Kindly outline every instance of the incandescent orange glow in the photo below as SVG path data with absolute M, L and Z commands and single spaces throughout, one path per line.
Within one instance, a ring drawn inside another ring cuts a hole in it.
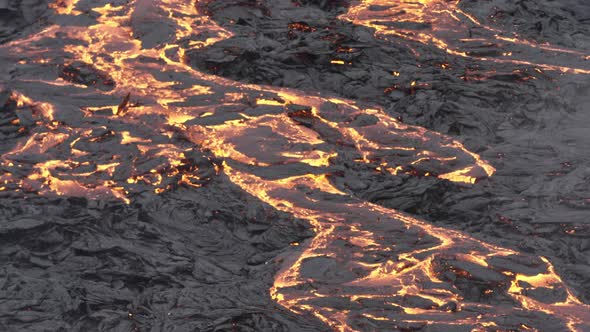
M 450 55 L 462 57 L 470 57 L 483 61 L 535 66 L 548 70 L 579 74 L 590 74 L 590 67 L 581 60 L 590 56 L 573 50 L 537 43 L 520 38 L 514 35 L 506 35 L 499 29 L 483 24 L 474 17 L 460 8 L 459 4 L 462 0 L 400 0 L 396 1 L 378 0 L 362 0 L 357 2 L 347 13 L 342 15 L 341 19 L 375 29 L 376 35 L 383 38 L 402 39 L 435 46 Z M 526 60 L 522 54 L 536 54 L 541 51 L 550 58 L 560 59 L 562 57 L 580 65 L 576 67 L 570 67 L 562 66 L 557 63 L 536 63 Z M 512 51 L 504 52 L 502 57 L 481 56 L 469 51 L 470 46 L 476 51 L 478 46 L 487 44 L 509 47 Z M 474 26 L 485 32 L 483 38 L 465 38 Z M 424 24 L 419 28 L 415 29 L 404 27 L 403 23 Z
M 334 330 L 346 331 L 403 329 L 404 324 L 470 327 L 474 332 L 502 326 L 504 317 L 518 314 L 528 323 L 529 314 L 543 313 L 575 330 L 584 331 L 590 321 L 590 307 L 580 302 L 557 274 L 549 261 L 488 244 L 460 232 L 434 226 L 403 213 L 368 202 L 355 196 L 346 181 L 356 176 L 338 165 L 343 160 L 352 168 L 369 169 L 384 181 L 395 175 L 431 176 L 457 183 L 474 184 L 494 175 L 496 168 L 452 138 L 398 121 L 378 106 L 366 106 L 341 98 L 308 94 L 288 89 L 244 84 L 194 70 L 185 58 L 188 50 L 202 48 L 231 37 L 231 33 L 211 20 L 191 0 L 130 0 L 119 6 L 94 4 L 89 12 L 79 11 L 77 0 L 62 0 L 51 4 L 55 11 L 76 23 L 80 14 L 92 17 L 93 26 L 51 25 L 34 37 L 9 44 L 14 50 L 36 52 L 33 40 L 59 38 L 60 52 L 110 75 L 117 85 L 107 92 L 58 79 L 48 85 L 67 85 L 75 91 L 70 97 L 87 103 L 77 111 L 85 124 L 101 119 L 105 124 L 89 129 L 55 122 L 74 112 L 65 101 L 50 103 L 18 93 L 12 94 L 19 112 L 30 106 L 37 126 L 0 160 L 2 165 L 27 176 L 0 175 L 1 191 L 11 186 L 44 195 L 78 196 L 93 199 L 114 199 L 130 204 L 136 195 L 146 194 L 140 185 L 149 186 L 149 194 L 163 194 L 179 186 L 201 188 L 207 176 L 201 176 L 198 162 L 189 159 L 193 148 L 204 149 L 223 161 L 215 165 L 215 172 L 225 174 L 235 185 L 276 209 L 309 222 L 316 236 L 304 242 L 291 244 L 297 252 L 283 260 L 269 293 L 276 302 L 295 313 L 314 316 Z M 399 1 L 361 0 L 340 18 L 375 29 L 378 36 L 431 44 L 455 56 L 471 56 L 439 35 L 442 30 L 454 31 L 463 27 L 462 22 L 484 26 L 457 6 L 457 1 L 429 0 Z M 482 288 L 480 296 L 501 296 L 502 306 L 495 306 L 468 299 L 459 281 L 481 278 L 481 270 L 496 277 Z M 512 43 L 519 49 L 525 47 L 566 54 L 571 52 L 504 36 L 489 26 L 490 39 Z M 114 143 L 126 153 L 92 163 L 82 161 L 94 148 L 107 149 Z M 566 294 L 559 302 L 545 303 L 535 298 L 533 290 L 560 289 Z M 538 274 L 513 273 L 504 266 L 529 258 Z M 380 24 L 397 21 L 431 24 L 431 28 L 415 32 Z M 170 34 L 151 44 L 141 37 L 150 29 L 170 29 Z M 19 161 L 31 155 L 43 155 L 46 159 L 33 165 L 29 172 L 19 171 Z M 590 69 L 562 67 L 556 64 L 534 64 L 542 69 L 587 74 Z M 481 60 L 515 64 L 532 64 L 507 54 L 505 58 L 477 58 Z M 361 116 L 375 120 L 361 125 L 353 125 Z M 346 310 L 330 305 L 327 299 L 346 304 Z M 346 65 L 344 60 L 331 60 L 331 64 Z M 423 83 L 412 81 L 412 88 Z

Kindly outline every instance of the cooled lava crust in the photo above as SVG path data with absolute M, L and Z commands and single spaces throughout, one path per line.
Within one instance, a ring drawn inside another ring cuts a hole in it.
M 0 1 L 0 331 L 590 331 L 590 112 L 590 5 L 587 1 L 363 0 L 115 0 Z

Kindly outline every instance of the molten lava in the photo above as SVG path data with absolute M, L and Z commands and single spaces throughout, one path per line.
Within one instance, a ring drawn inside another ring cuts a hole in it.
M 483 24 L 476 18 L 460 8 L 461 0 L 420 0 L 416 1 L 404 0 L 396 1 L 374 0 L 364 0 L 359 2 L 345 14 L 341 18 L 357 24 L 374 28 L 377 35 L 386 39 L 400 38 L 426 44 L 432 45 L 454 56 L 475 58 L 480 61 L 489 61 L 499 63 L 508 63 L 516 65 L 526 65 L 544 69 L 579 74 L 590 74 L 590 70 L 584 60 L 588 55 L 577 51 L 550 45 L 540 44 L 521 38 L 515 33 L 508 34 L 499 29 Z M 532 55 L 536 55 L 540 52 L 544 54 L 546 59 L 555 63 L 538 63 L 528 60 Z M 579 67 L 560 66 L 560 61 L 577 64 Z M 508 49 L 499 53 L 497 49 Z
M 536 257 L 492 245 L 457 231 L 436 227 L 398 211 L 379 206 L 356 197 L 350 185 L 359 171 L 386 178 L 405 174 L 445 179 L 467 187 L 495 173 L 494 167 L 450 137 L 402 123 L 375 105 L 368 106 L 344 99 L 267 86 L 247 85 L 195 70 L 186 63 L 184 54 L 231 37 L 231 33 L 212 21 L 193 1 L 149 0 L 80 2 L 71 0 L 51 4 L 60 18 L 35 35 L 3 45 L 1 51 L 17 60 L 23 53 L 29 56 L 18 68 L 27 74 L 31 64 L 43 64 L 44 73 L 30 72 L 29 80 L 11 83 L 15 133 L 13 149 L 2 154 L 2 189 L 49 195 L 81 196 L 97 200 L 119 199 L 131 204 L 137 195 L 160 194 L 182 186 L 202 186 L 215 176 L 222 173 L 243 190 L 280 211 L 310 222 L 316 235 L 285 256 L 270 293 L 279 304 L 299 315 L 313 315 L 335 330 L 350 331 L 419 329 L 428 326 L 451 330 L 470 329 L 474 331 L 530 329 L 543 330 L 548 326 L 582 331 L 590 328 L 590 307 L 576 298 L 545 257 Z M 373 28 L 378 36 L 434 45 L 451 55 L 535 67 L 567 73 L 590 74 L 589 68 L 559 66 L 559 58 L 585 55 L 504 35 L 501 31 L 484 25 L 457 7 L 458 1 L 427 0 L 411 1 L 359 0 L 342 19 Z M 479 55 L 466 49 L 482 41 L 508 44 L 512 52 L 494 57 Z M 527 52 L 551 52 L 556 63 L 534 63 L 527 59 Z M 482 39 L 466 38 L 466 26 L 479 27 Z M 200 169 L 203 164 L 215 164 L 216 175 Z M 293 22 L 291 30 L 312 31 L 308 26 Z M 520 327 L 505 323 L 510 316 L 518 316 Z M 96 75 L 80 77 L 81 70 L 93 69 Z M 83 68 L 55 74 L 54 68 L 74 68 Z M 76 24 L 83 19 L 94 22 L 88 27 Z M 558 294 L 548 301 L 541 295 L 547 292 Z M 39 86 L 52 94 L 36 93 Z M 336 59 L 331 64 L 344 65 L 345 61 Z M 90 161 L 88 154 L 104 156 Z M 498 305 L 485 303 L 492 297 Z M 194 151 L 205 151 L 204 157 Z

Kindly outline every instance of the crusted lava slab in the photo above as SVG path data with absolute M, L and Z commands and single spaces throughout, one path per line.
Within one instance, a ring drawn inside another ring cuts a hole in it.
M 438 1 L 408 2 L 304 0 L 224 1 L 0 1 L 1 27 L 0 66 L 0 192 L 1 330 L 322 331 L 332 329 L 370 331 L 524 330 L 589 330 L 588 289 L 588 156 L 580 147 L 589 144 L 586 129 L 590 119 L 584 110 L 589 104 L 587 22 L 582 1 L 571 0 L 561 5 L 545 0 L 511 2 Z M 565 40 L 557 40 L 563 28 L 571 32 Z

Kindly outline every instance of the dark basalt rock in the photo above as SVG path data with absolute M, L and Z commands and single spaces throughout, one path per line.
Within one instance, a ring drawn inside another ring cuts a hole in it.
M 44 0 L 32 0 L 28 1 L 16 0 L 4 0 L 0 2 L 0 43 L 7 42 L 15 38 L 22 33 L 31 32 L 28 28 L 34 23 L 42 18 L 47 12 L 48 1 Z
M 103 90 L 113 90 L 115 83 L 109 75 L 100 72 L 91 65 L 77 61 L 77 62 L 64 65 L 59 68 L 59 76 L 63 78 L 64 80 L 75 83 L 90 86 L 95 86 Z
M 559 75 L 529 66 L 467 60 L 449 56 L 439 49 L 399 39 L 389 42 L 375 37 L 370 29 L 341 21 L 337 17 L 344 9 L 336 9 L 327 3 L 297 1 L 297 6 L 278 0 L 264 1 L 272 14 L 244 17 L 248 25 L 233 24 L 245 11 L 227 11 L 215 1 L 209 2 L 212 18 L 234 33 L 233 37 L 199 51 L 187 53 L 188 60 L 194 67 L 247 83 L 275 85 L 310 91 L 324 91 L 355 100 L 366 100 L 380 104 L 390 114 L 406 122 L 460 138 L 470 150 L 478 153 L 499 170 L 492 178 L 468 189 L 442 180 L 404 176 L 386 181 L 378 177 L 349 180 L 343 185 L 361 197 L 385 206 L 413 213 L 429 220 L 457 228 L 484 239 L 495 238 L 503 245 L 550 258 L 567 281 L 577 289 L 576 293 L 587 301 L 590 297 L 587 291 L 590 282 L 579 267 L 588 263 L 577 259 L 582 252 L 572 248 L 586 248 L 584 238 L 590 230 L 586 222 L 589 204 L 581 204 L 582 197 L 588 196 L 586 157 L 568 148 L 569 144 L 590 144 L 580 125 L 590 120 L 585 111 L 590 102 L 586 96 L 590 88 L 584 75 L 559 79 Z M 461 1 L 460 8 L 474 14 L 481 22 L 501 29 L 509 39 L 513 31 L 540 42 L 546 41 L 579 49 L 583 53 L 590 53 L 590 45 L 586 40 L 588 25 L 584 17 L 586 4 L 576 0 L 561 3 L 533 0 L 514 3 L 500 0 L 491 2 Z M 465 45 L 467 53 L 492 58 L 505 45 Z M 222 53 L 231 46 L 234 57 L 225 59 L 222 66 L 208 64 L 208 55 Z M 254 48 L 260 56 L 244 58 L 240 56 L 239 45 L 247 45 L 248 53 Z M 571 236 L 557 230 L 570 223 L 576 230 Z M 313 120 L 294 117 L 304 125 L 311 127 Z M 418 168 L 406 170 L 419 176 L 426 173 Z M 385 11 L 389 6 L 372 6 L 373 11 Z M 568 31 L 567 38 L 561 39 L 558 31 Z M 342 65 L 329 64 L 334 59 L 345 61 Z M 292 22 L 303 23 L 295 30 Z M 543 230 L 553 224 L 553 232 Z M 543 30 L 534 27 L 542 21 Z M 371 120 L 357 120 L 360 125 Z
M 79 177 L 85 185 L 112 179 L 134 194 L 130 205 L 112 200 L 37 195 L 41 183 L 26 179 L 23 186 L 0 184 L 0 229 L 0 331 L 326 331 L 322 322 L 280 308 L 268 294 L 278 265 L 302 242 L 313 236 L 310 225 L 253 198 L 217 171 L 224 164 L 172 128 L 170 135 L 139 124 L 131 128 L 121 120 L 138 105 L 133 94 L 94 98 L 81 90 L 30 83 L 31 77 L 54 77 L 107 92 L 116 86 L 110 75 L 85 62 L 64 63 L 60 52 L 60 67 L 31 64 L 13 71 L 14 64 L 1 57 L 0 128 L 0 154 L 13 150 L 20 139 L 32 134 L 47 135 L 89 130 L 85 136 L 76 134 L 40 155 L 19 155 L 20 166 L 0 165 L 0 176 L 10 172 L 25 179 L 39 158 L 66 158 L 73 148 L 89 155 L 77 158 L 79 175 L 96 171 L 96 162 L 120 163 L 111 174 L 101 173 Z M 536 256 L 546 256 L 575 295 L 587 304 L 590 300 L 590 202 L 590 160 L 585 148 L 589 146 L 590 86 L 586 76 L 563 75 L 524 64 L 515 65 L 456 58 L 430 45 L 375 37 L 372 29 L 339 20 L 352 1 L 331 0 L 199 0 L 198 7 L 235 35 L 203 49 L 187 50 L 185 61 L 195 68 L 242 82 L 287 87 L 378 104 L 392 117 L 455 137 L 496 167 L 498 173 L 469 187 L 436 178 L 441 167 L 435 160 L 422 166 L 406 167 L 397 177 L 350 160 L 359 159 L 337 131 L 320 122 L 306 105 L 221 105 L 215 115 L 190 119 L 184 126 L 213 125 L 250 116 L 286 113 L 295 123 L 313 129 L 327 142 L 343 150 L 328 177 L 336 186 L 366 201 L 408 212 L 437 225 L 458 229 L 475 238 L 519 251 L 522 255 L 489 258 L 487 267 L 445 256 L 434 262 L 436 275 L 458 289 L 464 298 L 478 303 L 504 304 L 512 302 L 505 294 L 513 279 L 505 271 L 531 276 L 547 272 L 547 265 Z M 590 54 L 590 11 L 585 0 L 463 1 L 460 7 L 484 23 L 523 38 L 574 48 L 585 54 Z M 349 322 L 352 327 L 368 331 L 470 331 L 472 326 L 420 321 L 402 324 L 404 311 L 400 304 L 412 308 L 461 313 L 456 302 L 439 305 L 418 296 L 346 299 L 328 294 L 309 303 L 344 310 L 383 310 L 389 320 L 380 320 L 360 315 Z M 32 35 L 46 26 L 45 19 L 54 15 L 44 0 L 0 0 L 0 44 Z M 343 282 L 356 276 L 340 271 L 338 262 L 327 257 L 314 257 L 303 261 L 303 274 L 313 280 L 301 287 L 314 287 L 314 283 Z M 156 152 L 140 157 L 138 143 L 123 144 L 123 132 L 131 130 L 139 139 L 186 148 L 179 165 L 174 166 Z M 38 104 L 18 106 L 13 93 L 23 88 L 25 81 L 38 96 L 68 105 L 54 122 L 43 120 Z M 422 249 L 440 243 L 432 236 L 400 237 L 395 225 L 377 222 L 372 230 L 382 235 L 380 244 Z M 163 46 L 172 37 L 169 22 L 151 25 L 132 17 L 133 37 L 146 47 Z M 517 285 L 535 301 L 560 302 L 567 295 L 564 288 L 533 287 L 522 280 Z M 377 123 L 378 118 L 364 113 L 347 118 L 334 113 L 328 120 L 348 124 L 359 130 Z M 489 57 L 502 55 L 502 43 L 465 47 L 468 54 Z M 550 315 L 539 314 L 525 326 L 542 326 L 549 331 L 564 330 Z M 116 107 L 118 118 L 110 107 L 93 111 L 92 120 L 80 114 L 79 101 Z M 294 172 L 279 165 L 253 174 L 269 180 Z M 386 249 L 363 252 L 367 264 L 389 259 Z M 389 22 L 389 27 L 427 30 L 430 25 Z M 294 169 L 304 175 L 320 171 L 303 163 Z M 328 101 L 316 110 L 323 116 L 336 108 Z M 156 173 L 163 176 L 157 197 L 148 181 L 157 182 Z M 166 82 L 176 79 L 172 71 L 153 74 Z M 507 326 L 519 326 L 519 317 L 501 317 Z M 148 124 L 160 114 L 145 114 L 141 121 Z M 219 94 L 188 99 L 214 101 Z M 165 64 L 146 57 L 145 66 Z M 384 11 L 391 6 L 371 6 L 372 12 Z M 195 175 L 183 184 L 178 184 L 183 174 Z M 144 180 L 126 184 L 131 177 L 143 176 Z M 92 8 L 92 2 L 81 1 L 81 9 Z M 322 196 L 309 190 L 306 194 L 312 199 Z M 406 160 L 402 149 L 395 157 Z M 343 250 L 352 245 L 342 240 Z

